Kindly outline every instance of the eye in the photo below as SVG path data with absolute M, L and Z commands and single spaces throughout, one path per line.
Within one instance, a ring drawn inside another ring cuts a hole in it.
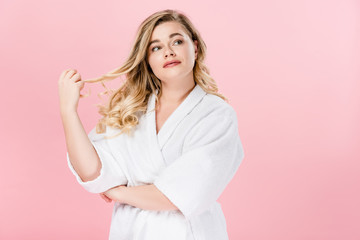
M 157 46 L 153 47 L 151 50 L 154 52 L 155 47 L 156 48 L 160 48 Z
M 180 40 L 176 40 L 174 43 L 180 42 L 179 43 L 178 45 L 182 43 L 184 41 Z M 154 49 L 159 48 L 160 50 L 160 47 L 158 46 L 156 46 L 152 48 L 151 51 L 154 52 Z
M 177 42 L 181 42 L 179 44 L 183 43 L 182 42 L 182 40 L 176 40 L 175 43 Z

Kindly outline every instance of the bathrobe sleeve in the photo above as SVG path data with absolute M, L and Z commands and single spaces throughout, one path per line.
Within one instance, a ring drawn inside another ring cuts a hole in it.
M 75 176 L 79 184 L 89 192 L 94 193 L 99 193 L 104 192 L 109 189 L 119 185 L 127 184 L 128 181 L 123 172 L 119 164 L 119 155 L 116 159 L 113 155 L 109 147 L 109 141 L 103 138 L 105 134 L 96 134 L 96 127 L 89 132 L 88 136 L 98 155 L 102 165 L 101 171 L 99 176 L 93 180 L 84 182 L 77 173 L 73 167 L 70 161 L 68 151 L 67 154 L 67 159 L 68 165 L 71 171 Z
M 196 124 L 187 136 L 184 143 L 183 154 L 177 159 L 163 170 L 153 183 L 182 213 L 188 219 L 210 208 L 216 201 L 235 174 L 244 157 L 244 153 L 241 141 L 238 132 L 236 113 L 225 116 L 213 116 L 204 118 Z

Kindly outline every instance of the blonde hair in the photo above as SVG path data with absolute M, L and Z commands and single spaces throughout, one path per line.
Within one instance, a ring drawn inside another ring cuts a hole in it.
M 147 109 L 147 103 L 151 94 L 158 91 L 158 95 L 155 94 L 156 102 L 161 95 L 161 82 L 153 73 L 147 61 L 148 48 L 152 33 L 155 27 L 164 22 L 175 21 L 181 24 L 186 32 L 192 40 L 198 40 L 198 51 L 193 70 L 194 80 L 205 92 L 216 95 L 226 101 L 229 101 L 222 94 L 218 93 L 218 88 L 216 83 L 213 78 L 209 75 L 210 73 L 204 62 L 206 55 L 206 45 L 200 34 L 185 14 L 175 10 L 168 9 L 156 12 L 143 21 L 137 30 L 135 41 L 128 58 L 122 66 L 107 73 L 98 78 L 85 80 L 83 82 L 101 82 L 106 89 L 105 94 L 112 92 L 106 105 L 98 105 L 99 109 L 99 114 L 103 116 L 98 122 L 96 126 L 96 133 L 105 133 L 105 126 L 108 126 L 119 129 L 129 135 L 139 122 L 139 118 Z M 102 82 L 114 79 L 126 73 L 126 79 L 119 89 L 115 91 L 109 91 Z

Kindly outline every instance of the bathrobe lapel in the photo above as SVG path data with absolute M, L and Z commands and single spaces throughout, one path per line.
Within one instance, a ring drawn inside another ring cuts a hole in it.
M 157 144 L 157 146 L 161 151 L 164 146 L 171 136 L 179 124 L 194 108 L 201 100 L 207 93 L 197 84 L 194 88 L 185 99 L 174 111 L 168 118 L 163 125 L 157 135 L 156 132 L 156 126 L 155 103 L 155 94 L 153 93 L 150 98 L 148 104 L 147 113 L 147 117 L 148 125 L 147 123 L 149 138 L 150 140 Z

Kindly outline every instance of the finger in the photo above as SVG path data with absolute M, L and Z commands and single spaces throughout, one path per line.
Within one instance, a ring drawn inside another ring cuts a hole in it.
M 76 85 L 82 89 L 84 86 L 84 81 L 78 80 L 79 81 L 75 82 L 75 86 Z
M 66 73 L 65 78 L 68 79 L 69 79 L 77 72 L 76 69 L 72 69 Z
M 75 69 L 69 69 L 65 71 L 66 75 L 65 73 L 65 78 L 68 74 L 69 76 L 72 72 L 76 72 L 76 70 Z
M 102 196 L 103 200 L 105 200 L 107 203 L 109 201 L 106 197 Z
M 74 70 L 71 70 L 67 72 L 64 78 L 65 81 L 70 80 L 68 79 L 72 79 L 70 78 L 75 74 Z
M 109 197 L 104 193 L 103 192 L 103 196 L 108 199 Z
M 105 194 L 104 193 L 105 198 L 109 200 L 110 201 L 112 201 L 112 199 Z
M 78 79 L 81 79 L 80 74 L 81 73 L 75 72 L 75 73 L 75 74 L 70 77 L 70 81 L 71 81 L 75 83 L 80 80 Z
M 81 80 L 81 78 L 80 73 L 75 73 L 71 78 L 70 77 L 71 81 L 76 83 L 77 82 Z
M 64 70 L 61 74 L 59 78 L 60 80 L 64 78 L 66 74 L 70 69 L 66 69 L 68 70 Z
M 108 200 L 106 196 L 102 194 L 99 195 L 102 197 L 107 203 L 108 201 Z
M 80 90 L 82 90 L 83 89 L 85 84 L 84 83 L 83 81 L 79 82 L 81 83 L 80 86 Z
M 104 194 L 102 194 L 103 200 L 104 198 L 107 202 L 111 202 L 113 200 L 109 198 Z

